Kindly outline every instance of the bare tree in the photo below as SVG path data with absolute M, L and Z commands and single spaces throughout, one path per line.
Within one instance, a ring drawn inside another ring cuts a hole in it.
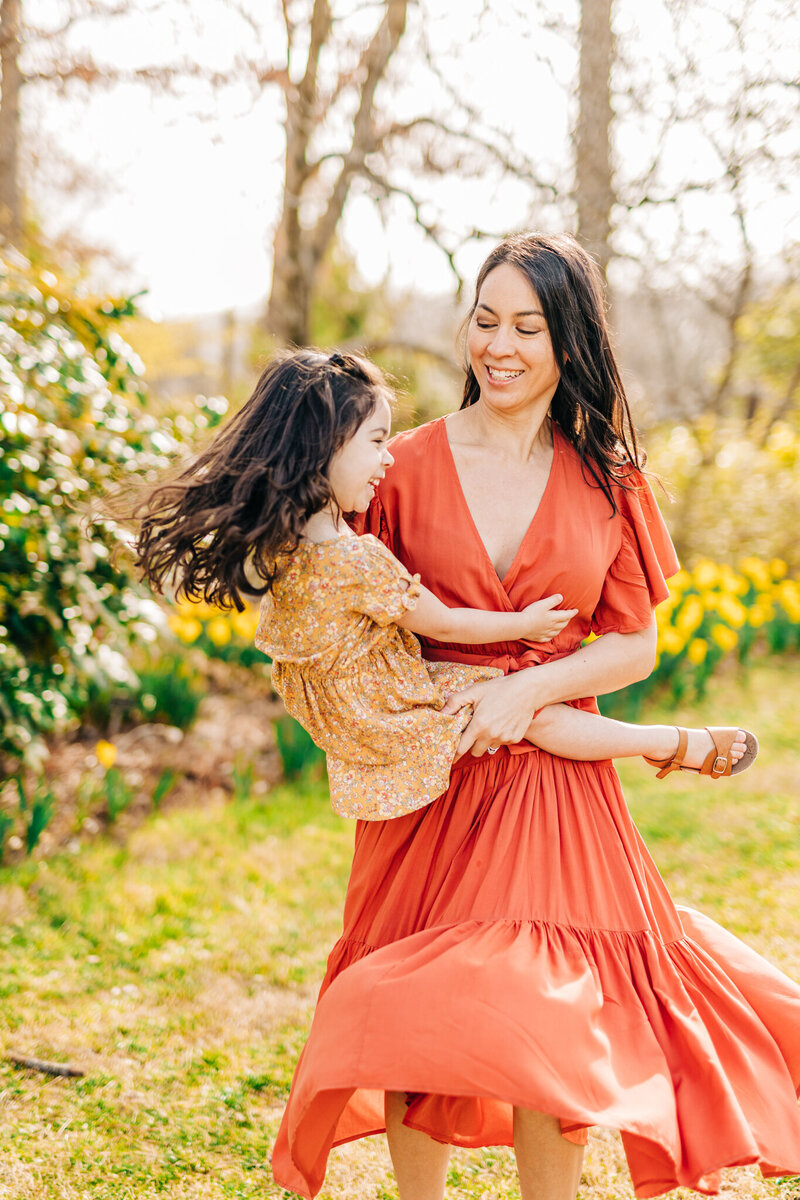
M 611 133 L 612 129 L 611 82 L 613 58 L 612 0 L 582 0 L 580 12 L 578 110 L 575 138 L 575 193 L 577 213 L 577 235 L 588 251 L 594 256 L 605 275 L 612 253 L 610 241 L 612 212 L 615 197 L 612 179 L 611 158 Z
M 315 279 L 323 258 L 332 241 L 354 178 L 369 175 L 368 159 L 384 143 L 390 131 L 376 109 L 376 91 L 405 32 L 409 0 L 388 0 L 382 6 L 381 22 L 362 52 L 356 71 L 338 75 L 327 89 L 320 82 L 320 61 L 334 26 L 329 0 L 313 0 L 306 60 L 300 79 L 295 83 L 290 73 L 298 27 L 283 4 L 287 44 L 284 84 L 286 145 L 282 207 L 274 238 L 273 273 L 266 317 L 268 330 L 281 341 L 299 344 L 309 341 L 310 309 Z M 348 84 L 358 89 L 358 103 L 350 124 L 345 148 L 336 152 L 314 155 L 311 149 L 326 115 Z M 309 194 L 320 190 L 320 176 L 325 162 L 337 162 L 336 174 L 316 204 L 318 215 L 311 221 L 302 222 Z
M 19 129 L 20 93 L 23 81 L 19 63 L 20 51 L 20 0 L 0 0 L 0 164 L 0 235 L 13 243 L 18 241 L 22 227 L 22 206 L 19 161 Z
M 554 181 L 540 179 L 531 164 L 515 150 L 510 130 L 490 128 L 446 77 L 426 42 L 426 6 L 406 0 L 384 0 L 347 6 L 340 0 L 274 0 L 266 7 L 243 0 L 210 0 L 201 10 L 186 0 L 147 0 L 134 8 L 114 0 L 69 0 L 69 13 L 57 28 L 22 23 L 22 44 L 28 51 L 23 83 L 69 96 L 132 82 L 178 98 L 199 117 L 213 121 L 220 97 L 236 93 L 241 112 L 253 108 L 271 94 L 282 105 L 285 142 L 280 210 L 273 232 L 273 270 L 265 320 L 269 333 L 279 341 L 302 342 L 309 339 L 310 304 L 321 267 L 355 187 L 381 205 L 400 204 L 445 257 L 459 285 L 457 253 L 464 240 L 484 229 L 455 232 L 438 209 L 425 182 L 438 176 L 513 175 L 529 184 L 532 194 L 556 195 Z M 128 24 L 146 19 L 152 31 L 146 45 L 169 48 L 157 58 L 133 62 L 130 55 L 115 55 L 113 38 L 106 37 L 105 59 L 100 58 L 90 31 L 114 23 L 117 45 L 124 45 Z M 444 100 L 436 110 L 421 91 L 412 97 L 404 78 L 411 63 L 435 81 Z M 234 46 L 226 55 L 216 47 Z

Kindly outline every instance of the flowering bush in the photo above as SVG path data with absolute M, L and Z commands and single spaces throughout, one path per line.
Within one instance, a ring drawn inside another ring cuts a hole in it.
M 106 496 L 111 485 L 127 473 L 160 471 L 178 447 L 184 425 L 195 428 L 184 416 L 181 424 L 146 413 L 141 364 L 117 332 L 120 321 L 134 313 L 131 301 L 91 298 L 52 272 L 32 265 L 14 250 L 0 248 L 0 717 L 0 774 L 14 772 L 20 762 L 36 767 L 44 752 L 42 735 L 77 719 L 92 691 L 136 686 L 130 660 L 132 646 L 153 643 L 167 622 L 162 610 L 136 582 L 129 556 L 113 554 L 125 543 L 121 529 L 105 515 L 86 522 L 90 505 Z M 201 408 L 197 424 L 210 423 Z
M 736 568 L 706 559 L 700 560 L 691 571 L 682 569 L 670 582 L 670 597 L 657 608 L 658 648 L 655 669 L 649 678 L 602 700 L 603 712 L 636 715 L 645 696 L 657 689 L 668 688 L 675 701 L 687 694 L 701 696 L 710 677 L 725 658 L 744 662 L 755 647 L 777 654 L 800 649 L 800 581 L 787 577 L 787 564 L 781 559 L 763 560 L 754 556 L 741 557 Z

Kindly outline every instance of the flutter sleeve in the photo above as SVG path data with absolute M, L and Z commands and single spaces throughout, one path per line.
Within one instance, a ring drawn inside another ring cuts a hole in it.
M 356 513 L 350 521 L 351 526 L 358 535 L 366 533 L 371 534 L 391 550 L 393 550 L 393 532 L 387 513 L 378 493 L 371 502 L 367 511 L 363 513 Z
M 670 594 L 666 580 L 679 569 L 679 563 L 669 534 L 649 484 L 639 472 L 630 472 L 625 487 L 615 486 L 615 495 L 621 527 L 620 547 L 608 570 L 599 601 L 592 618 L 592 631 L 599 635 L 612 632 L 627 633 L 639 631 L 650 624 L 653 608 Z
M 378 624 L 384 626 L 396 621 L 415 608 L 421 588 L 419 575 L 411 575 L 385 546 L 374 536 L 368 535 L 355 539 L 358 543 L 356 551 L 357 559 L 350 601 L 351 610 L 365 614 Z

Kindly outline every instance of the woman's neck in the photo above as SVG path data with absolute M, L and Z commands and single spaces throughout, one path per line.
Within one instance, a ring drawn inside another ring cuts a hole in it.
M 525 462 L 540 453 L 550 451 L 553 441 L 549 407 L 513 413 L 498 411 L 479 401 L 466 409 L 462 409 L 447 418 L 451 431 L 457 433 L 459 439 L 495 450 L 509 457 Z

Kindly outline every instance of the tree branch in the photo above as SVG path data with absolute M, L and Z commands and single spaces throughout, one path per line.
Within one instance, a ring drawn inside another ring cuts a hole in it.
M 320 261 L 335 232 L 354 174 L 363 171 L 366 158 L 373 148 L 374 101 L 376 88 L 385 74 L 388 64 L 404 33 L 409 0 L 387 0 L 383 18 L 362 56 L 361 63 L 365 76 L 360 95 L 358 108 L 353 123 L 353 134 L 350 148 L 343 157 L 342 166 L 331 190 L 326 208 L 317 222 L 311 237 L 311 253 L 314 260 Z

